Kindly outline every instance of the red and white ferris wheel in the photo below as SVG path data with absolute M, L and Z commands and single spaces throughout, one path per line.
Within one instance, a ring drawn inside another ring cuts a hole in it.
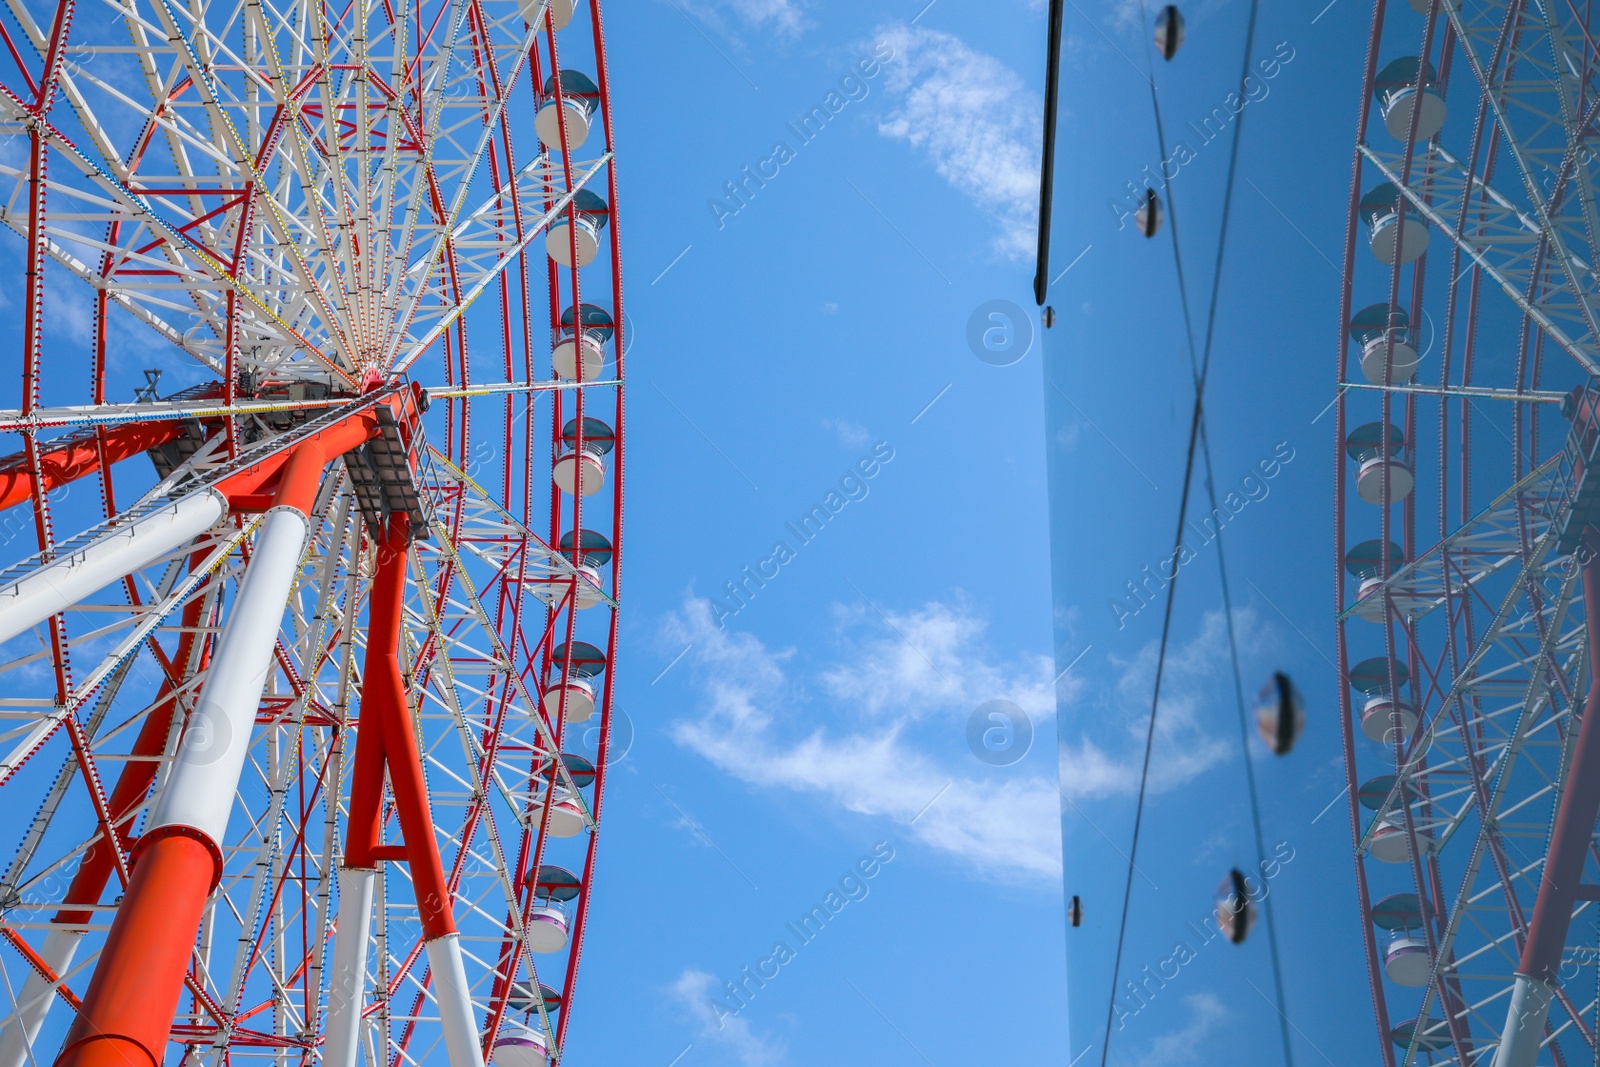
M 1597 1063 L 1597 964 L 1600 953 L 1600 857 L 1593 834 L 1600 805 L 1600 628 L 1589 624 L 1600 600 L 1600 472 L 1595 463 L 1600 434 L 1600 203 L 1600 23 L 1585 3 L 1380 1 L 1375 8 L 1365 70 L 1346 243 L 1338 402 L 1338 646 L 1345 754 L 1362 928 L 1383 1063 L 1522 1067 Z
M 15 531 L 0 596 L 0 1067 L 238 1063 L 535 1067 L 562 1058 L 589 909 L 614 701 L 623 486 L 622 304 L 613 131 L 600 0 L 389 0 L 360 4 L 264 0 L 15 0 L 0 15 L 0 215 L 27 270 L 14 285 L 21 389 L 0 419 L 15 453 L 0 459 L 0 522 Z M 148 386 L 136 389 L 124 341 L 135 336 Z M 159 371 L 190 386 L 161 396 Z

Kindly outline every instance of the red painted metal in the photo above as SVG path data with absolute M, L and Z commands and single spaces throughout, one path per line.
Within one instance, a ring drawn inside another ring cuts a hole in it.
M 196 641 L 194 628 L 198 626 L 205 603 L 198 596 L 183 608 L 182 620 L 185 630 L 180 639 L 175 661 L 176 671 L 163 679 L 157 700 L 147 715 L 107 803 L 116 837 L 99 839 L 88 849 L 83 862 L 75 873 L 65 898 L 69 905 L 92 906 L 98 903 L 117 864 L 119 850 L 125 855 L 129 842 L 129 820 L 143 801 L 155 779 L 172 724 L 178 677 L 183 678 Z M 70 907 L 57 914 L 55 921 L 62 924 L 84 924 L 90 921 L 92 912 Z
M 1519 961 L 1518 972 L 1543 982 L 1555 982 L 1590 846 L 1600 808 L 1600 626 L 1594 625 L 1593 613 L 1600 608 L 1600 532 L 1591 526 L 1584 531 L 1582 580 L 1586 610 L 1591 614 L 1587 633 L 1590 679 L 1583 715 L 1572 750 L 1527 937 Z
M 395 854 L 378 843 L 384 770 L 387 766 L 426 941 L 456 932 L 450 905 L 451 899 L 431 819 L 421 759 L 399 655 L 399 637 L 406 584 L 410 535 L 409 519 L 405 512 L 394 512 L 384 540 L 377 547 L 377 566 L 372 585 L 366 664 L 351 794 L 350 820 L 346 846 L 346 866 L 369 869 L 381 858 L 394 858 Z
M 133 870 L 79 1015 L 56 1062 L 57 1067 L 128 1067 L 130 1061 L 159 1067 L 188 971 L 188 961 L 207 897 L 223 875 L 222 845 L 185 826 L 166 826 L 145 835 L 139 843 Z M 328 461 L 366 441 L 376 430 L 376 418 L 366 410 L 341 421 L 293 447 L 282 466 L 274 504 L 309 513 Z
M 38 446 L 38 464 L 42 479 L 41 489 L 45 494 L 71 482 L 175 439 L 185 431 L 183 423 L 175 420 L 132 423 L 103 430 L 72 433 Z M 26 452 L 0 457 L 0 510 L 31 500 L 35 484 Z
M 193 836 L 172 834 L 153 841 L 144 847 L 78 1015 L 56 1062 L 57 1067 L 159 1067 L 184 984 L 195 933 L 211 889 L 219 858 L 209 844 Z
M 159 753 L 167 742 L 180 685 L 193 692 L 196 673 L 205 669 L 207 640 L 192 633 L 207 626 L 198 595 L 184 608 L 182 637 L 171 660 L 153 638 L 147 647 L 167 675 L 138 728 L 138 735 L 108 796 L 100 790 L 96 757 L 107 758 L 101 741 L 94 749 L 78 724 L 68 724 L 73 749 L 91 802 L 86 806 L 102 829 L 55 917 L 62 922 L 84 922 L 98 914 L 87 909 L 100 902 L 114 872 L 128 889 L 92 985 L 98 996 L 86 994 L 87 1016 L 82 1033 L 98 1027 L 104 1040 L 88 1042 L 69 1052 L 73 1062 L 135 1066 L 161 1062 L 168 1039 L 194 1048 L 223 1040 L 228 1046 L 291 1049 L 303 1064 L 312 1061 L 316 1039 L 282 1029 L 289 1010 L 276 993 L 264 999 L 259 986 L 239 990 L 239 1003 L 223 1003 L 203 989 L 186 962 L 194 944 L 194 899 L 217 875 L 217 859 L 205 843 L 182 837 L 156 835 L 140 844 L 129 869 L 130 814 L 141 809 L 158 764 L 146 757 Z M 408 703 L 397 640 L 402 610 L 413 610 L 416 591 L 401 556 L 379 559 L 378 574 L 351 578 L 355 612 L 367 596 L 369 633 L 356 754 L 356 790 L 378 798 L 371 815 L 351 821 L 346 836 L 346 863 L 358 858 L 364 842 L 369 860 L 405 859 L 424 907 L 425 940 L 451 928 L 450 900 L 476 857 L 486 854 L 485 830 L 505 834 L 503 803 L 498 813 L 488 796 L 469 801 L 465 822 L 439 826 L 445 835 L 436 839 L 425 791 L 416 733 L 434 728 L 431 718 L 418 723 Z M 291 918 L 276 928 L 277 943 L 265 940 L 271 919 L 262 920 L 263 939 L 254 946 L 244 970 L 248 974 L 261 953 L 288 978 L 274 977 L 295 1012 L 315 1033 L 323 932 L 307 916 L 322 914 L 308 888 L 316 883 L 316 829 L 323 817 L 313 809 L 330 803 L 342 758 L 338 751 L 349 711 L 317 690 L 317 671 L 338 660 L 350 643 L 354 614 L 334 625 L 308 652 L 280 643 L 276 665 L 281 688 L 263 701 L 256 722 L 273 726 L 288 747 L 284 757 L 302 760 L 297 798 L 288 802 L 286 821 L 299 832 L 288 835 L 281 870 L 272 874 L 264 904 L 267 914 L 281 907 Z M 127 158 L 115 163 L 127 189 L 177 202 L 181 197 L 204 198 L 204 206 L 183 211 L 189 221 L 170 220 L 176 240 L 156 231 L 132 240 L 138 221 L 110 223 L 94 296 L 96 316 L 93 344 L 93 403 L 106 404 L 107 340 L 117 335 L 107 319 L 118 278 L 148 275 L 163 282 L 180 278 L 179 271 L 159 271 L 133 257 L 157 257 L 169 241 L 203 252 L 224 275 L 216 298 L 223 327 L 218 391 L 227 406 L 240 396 L 241 324 L 252 300 L 249 281 L 240 282 L 241 266 L 257 254 L 255 229 L 272 224 L 263 193 L 244 181 L 225 181 L 213 186 L 178 187 L 148 174 L 162 169 L 161 130 L 178 115 L 177 106 L 193 107 L 198 87 L 181 76 L 165 92 Z M 476 772 L 487 781 L 506 752 L 527 755 L 535 768 L 551 756 L 518 736 L 529 724 L 518 720 L 521 684 L 535 690 L 532 715 L 545 715 L 539 700 L 553 645 L 565 637 L 569 647 L 585 626 L 603 625 L 609 673 L 597 707 L 600 756 L 592 803 L 598 817 L 606 765 L 616 756 L 610 745 L 617 641 L 617 613 L 595 608 L 610 619 L 578 622 L 571 596 L 547 611 L 542 624 L 522 612 L 540 607 L 525 596 L 525 578 L 542 547 L 540 537 L 510 530 L 495 547 L 505 553 L 497 563 L 471 557 L 472 580 L 498 636 L 510 654 L 510 669 L 479 705 L 484 717 L 468 722 L 480 746 Z M 458 398 L 440 404 L 445 433 L 434 437 L 444 457 L 464 468 L 478 457 L 471 445 L 497 445 L 504 459 L 499 502 L 543 535 L 542 498 L 548 494 L 551 544 L 561 533 L 581 531 L 586 512 L 595 516 L 590 525 L 610 534 L 614 549 L 610 575 L 612 592 L 619 592 L 621 535 L 622 411 L 620 394 L 615 401 L 614 483 L 609 486 L 611 528 L 605 527 L 606 498 L 566 498 L 538 476 L 548 473 L 536 461 L 545 446 L 543 430 L 535 435 L 533 414 L 558 415 L 547 440 L 558 447 L 562 418 L 612 400 L 603 393 L 585 397 L 577 392 L 536 409 L 532 395 L 472 403 Z M 100 473 L 107 514 L 116 513 L 110 475 L 115 463 L 182 430 L 175 422 L 128 428 L 98 428 L 81 443 L 69 438 L 40 443 L 12 469 L 0 460 L 0 507 L 9 484 L 17 485 L 18 503 L 33 499 L 42 547 L 55 543 L 45 493 L 71 479 Z M 308 510 L 320 484 L 324 465 L 371 431 L 370 416 L 354 439 L 328 437 L 240 472 L 220 487 L 237 513 L 283 504 Z M 389 136 L 403 153 L 432 152 L 432 136 L 421 116 L 427 67 L 421 56 L 450 27 L 442 9 L 429 17 L 419 10 L 405 34 L 413 53 L 393 78 L 367 69 L 364 75 L 382 101 L 368 106 L 372 118 L 388 113 Z M 544 273 L 518 256 L 518 262 L 497 281 L 498 310 L 484 300 L 473 314 L 505 327 L 492 338 L 507 381 L 536 381 L 534 336 L 545 309 L 533 306 L 543 298 L 530 293 L 529 272 Z M 365 321 L 358 295 L 344 308 L 352 324 L 349 334 L 325 302 L 320 305 L 334 339 L 321 349 L 307 341 L 300 355 L 350 383 L 374 381 L 386 370 L 370 355 L 384 338 L 373 326 L 410 333 L 412 323 L 382 324 Z M 286 134 L 309 137 L 326 152 L 355 131 L 354 105 L 341 106 L 341 115 L 322 116 L 320 103 L 306 103 L 318 76 L 314 72 L 296 76 L 254 159 L 255 170 L 265 174 Z M 525 237 L 523 207 L 539 210 L 515 184 L 523 162 L 514 152 L 514 132 L 525 129 L 509 106 L 484 116 L 492 125 L 482 171 L 498 194 L 510 196 L 512 210 L 498 225 L 512 231 L 519 246 Z M 518 90 L 499 27 L 475 0 L 469 0 L 461 31 L 485 100 Z M 484 376 L 486 332 L 462 314 L 441 337 L 432 354 L 435 381 L 464 386 Z M 577 904 L 570 947 L 561 958 L 543 958 L 539 967 L 562 992 L 558 1036 L 565 1041 L 578 962 L 587 926 L 597 844 L 591 835 L 582 851 L 584 892 Z M 545 791 L 545 818 L 519 828 L 524 846 L 515 853 L 515 868 L 506 872 L 521 898 L 506 914 L 506 930 L 526 929 L 527 894 L 546 845 L 554 775 L 536 770 L 530 777 Z M 67 42 L 72 0 L 58 0 L 57 19 L 39 52 L 47 54 L 40 74 L 23 69 L 28 91 L 13 95 L 42 115 L 47 111 Z M 44 220 L 44 168 L 50 152 L 78 152 L 67 137 L 44 117 L 31 130 L 39 177 L 31 184 L 28 208 Z M 613 164 L 606 166 L 610 209 L 610 273 L 619 377 L 627 323 L 622 312 L 615 170 Z M 424 986 L 430 981 L 419 962 L 421 945 L 409 946 L 390 928 L 391 952 L 400 965 L 388 969 L 391 996 L 405 985 Z M 588 5 L 594 32 L 567 33 L 565 41 L 593 39 L 607 148 L 614 148 L 599 4 Z M 496 973 L 487 1045 L 500 1018 L 507 1013 L 506 996 L 511 979 L 526 980 L 525 951 L 507 942 L 504 976 Z M 42 369 L 44 317 L 34 316 L 25 348 L 24 406 L 37 407 Z M 553 332 L 561 309 L 579 305 L 578 269 L 549 267 L 549 325 Z M 465 301 L 464 267 L 448 240 L 436 268 L 440 302 Z M 434 501 L 443 534 L 464 545 L 465 494 L 443 489 Z M 435 635 L 411 661 L 413 695 L 442 658 L 465 654 L 441 647 Z M 463 568 L 440 559 L 432 594 L 436 605 L 460 599 Z M 29 264 L 38 266 L 29 288 L 29 310 L 42 309 L 42 224 L 30 225 Z M 552 74 L 559 68 L 552 24 L 533 27 L 540 38 L 519 77 L 539 74 L 539 47 L 547 44 Z M 52 623 L 59 693 L 70 692 L 66 626 L 59 620 Z M 450 213 L 452 196 L 431 171 L 419 179 L 438 219 Z M 361 12 L 345 3 L 328 10 L 331 33 L 350 33 Z M 152 988 L 133 991 L 150 995 L 138 1013 L 123 994 L 107 990 L 121 982 L 126 993 L 135 974 Z M 405 1036 L 387 1035 L 388 1050 L 402 1063 L 416 1019 L 404 1022 Z M 158 938 L 173 958 L 128 962 L 147 946 L 147 938 Z M 546 720 L 560 748 L 576 734 L 559 714 Z M 471 623 L 454 616 L 441 619 L 442 633 L 459 636 Z M 361 767 L 374 761 L 361 750 L 365 740 L 379 743 L 376 779 Z M 385 823 L 392 840 L 395 816 L 406 846 L 378 845 Z M 230 458 L 243 443 L 235 434 L 244 420 L 216 419 L 229 427 Z M 573 170 L 564 149 L 554 171 L 571 183 Z M 384 766 L 393 788 L 394 805 L 382 805 Z M 350 227 L 352 205 L 338 205 L 330 211 Z M 144 927 L 160 897 L 163 926 Z M 354 357 L 355 367 L 335 366 L 335 348 Z M 477 367 L 470 365 L 468 342 L 478 332 Z M 131 604 L 137 605 L 140 589 L 131 578 L 127 584 Z M 125 1018 L 124 1037 L 103 1023 Z M 407 892 L 407 880 L 397 877 L 388 892 Z M 9 35 L 0 27 L 3 47 L 18 55 Z M 293 728 L 284 729 L 285 718 L 296 712 L 303 717 Z M 397 1019 L 406 1013 L 397 996 L 394 1007 Z M 537 99 L 543 78 L 530 78 Z M 306 849 L 307 826 L 312 828 L 313 848 Z M 497 408 L 503 411 L 504 425 L 494 425 Z M 321 757 L 309 757 L 314 738 Z M 470 431 L 487 426 L 476 441 Z M 543 243 L 533 243 L 534 262 Z M 438 841 L 443 841 L 448 853 L 440 856 Z M 186 988 L 190 1001 L 178 1008 Z M 313 126 L 327 131 L 327 142 Z

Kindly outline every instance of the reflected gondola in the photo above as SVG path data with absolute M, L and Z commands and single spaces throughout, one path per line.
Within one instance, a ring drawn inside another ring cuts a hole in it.
M 1235 867 L 1219 886 L 1214 903 L 1214 913 L 1220 930 L 1227 935 L 1232 943 L 1239 944 L 1244 942 L 1255 921 L 1256 909 L 1250 898 L 1245 875 Z
M 1154 38 L 1156 47 L 1165 60 L 1171 61 L 1183 43 L 1185 35 L 1185 22 L 1177 6 L 1170 3 L 1162 9 L 1156 20 Z
M 1305 729 L 1305 718 L 1302 698 L 1287 675 L 1277 671 L 1259 693 L 1257 705 L 1257 724 L 1260 735 L 1274 754 L 1283 755 L 1288 753 Z
M 1159 199 L 1153 189 L 1147 188 L 1143 201 L 1136 214 L 1136 223 L 1141 233 L 1148 238 L 1154 237 L 1160 228 L 1163 217 L 1163 210 Z

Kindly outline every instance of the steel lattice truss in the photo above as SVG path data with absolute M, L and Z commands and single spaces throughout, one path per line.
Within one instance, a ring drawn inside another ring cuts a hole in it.
M 0 18 L 0 220 L 13 234 L 0 253 L 22 257 L 21 392 L 0 420 L 15 455 L 0 458 L 0 523 L 17 516 L 0 553 L 0 617 L 17 610 L 45 576 L 93 567 L 215 498 L 220 515 L 0 644 L 0 910 L 0 1067 L 52 1062 L 92 983 L 165 794 L 200 751 L 246 746 L 212 890 L 206 899 L 161 1062 L 222 1065 L 243 1056 L 306 1064 L 328 1057 L 331 1020 L 357 1017 L 354 1062 L 373 1067 L 445 1062 L 451 1012 L 464 1003 L 481 1063 L 509 1033 L 563 1056 L 586 923 L 611 732 L 620 568 L 624 327 L 610 109 L 600 4 L 556 0 L 389 0 L 332 5 L 294 0 L 7 0 Z M 334 958 L 359 741 L 370 731 L 377 579 L 396 515 L 409 515 L 396 655 L 466 981 L 463 1000 L 436 970 L 415 840 L 404 839 L 395 766 L 382 778 L 370 953 L 347 998 Z M 367 443 L 331 456 L 302 512 L 307 524 L 252 723 L 235 732 L 201 713 L 222 647 L 299 455 L 360 421 Z M 146 364 L 203 381 L 173 396 L 135 390 L 115 351 L 133 332 Z M 604 371 L 561 372 L 551 354 L 563 339 L 603 350 Z M 68 344 L 57 317 L 88 305 L 90 350 Z M 599 334 L 562 328 L 578 308 L 601 307 L 611 322 Z M 599 92 L 573 98 L 555 71 L 594 78 Z M 550 108 L 564 119 L 550 144 L 535 133 L 534 117 Z M 566 679 L 585 679 L 595 710 L 574 711 Z M 82 898 L 84 871 L 103 863 L 105 890 Z M 81 478 L 92 488 L 67 507 L 57 489 Z M 575 102 L 594 119 L 581 138 L 571 120 Z
M 1584 4 L 1515 2 L 1441 3 L 1379 6 L 1369 45 L 1346 256 L 1344 321 L 1362 304 L 1385 301 L 1438 328 L 1418 389 L 1395 380 L 1340 392 L 1339 446 L 1355 425 L 1375 419 L 1402 427 L 1407 454 L 1383 452 L 1415 469 L 1417 490 L 1402 501 L 1385 480 L 1380 508 L 1355 496 L 1350 464 L 1341 450 L 1339 552 L 1368 537 L 1398 544 L 1403 564 L 1384 564 L 1380 626 L 1341 605 L 1339 640 L 1342 707 L 1362 924 L 1384 1064 L 1497 1065 L 1514 984 L 1592 671 L 1579 555 L 1557 545 L 1576 479 L 1574 456 L 1563 450 L 1569 425 L 1544 403 L 1600 373 L 1600 282 L 1596 276 L 1600 55 Z M 1596 1056 L 1596 936 L 1592 902 L 1579 901 L 1572 919 L 1557 992 L 1535 1054 L 1539 1064 L 1592 1063 Z M 1406 144 L 1373 116 L 1376 69 L 1400 56 L 1427 57 L 1413 91 L 1430 89 L 1449 105 L 1450 119 L 1438 135 Z M 1423 221 L 1431 239 L 1414 264 L 1372 261 L 1358 199 L 1382 181 L 1398 188 L 1398 218 Z M 1415 725 L 1368 741 L 1346 677 L 1355 660 L 1391 659 L 1389 690 L 1416 711 Z M 1398 983 L 1387 969 L 1395 958 L 1372 921 L 1374 904 L 1412 893 L 1421 920 L 1403 933 L 1425 946 L 1426 980 Z M 1600 882 L 1600 857 L 1591 846 L 1584 883 Z M 1347 384 L 1348 338 L 1340 333 L 1340 381 Z

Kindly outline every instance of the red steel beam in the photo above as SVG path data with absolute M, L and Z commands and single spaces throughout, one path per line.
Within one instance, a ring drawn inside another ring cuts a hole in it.
M 56 1061 L 57 1067 L 160 1067 L 188 972 L 188 966 L 206 902 L 222 875 L 221 842 L 211 840 L 205 832 L 183 825 L 168 825 L 146 833 L 139 843 L 132 874 L 78 1015 Z M 276 504 L 310 515 L 325 465 L 376 433 L 377 421 L 370 411 L 362 411 L 293 446 L 278 478 Z
M 456 932 L 450 905 L 450 893 L 431 820 L 420 753 L 412 721 L 399 655 L 399 638 L 407 576 L 407 550 L 410 540 L 409 515 L 399 510 L 391 514 L 384 540 L 378 547 L 377 566 L 372 585 L 360 724 L 354 760 L 345 866 L 371 869 L 379 859 L 398 859 L 400 854 L 378 844 L 384 772 L 386 765 L 405 846 L 403 856 L 410 867 L 425 942 Z
M 1581 558 L 1585 605 L 1588 615 L 1587 638 L 1591 678 L 1583 714 L 1567 771 L 1536 901 L 1517 972 L 1554 986 L 1574 907 L 1579 894 L 1584 866 L 1600 809 L 1600 617 L 1600 533 L 1592 525 L 1584 530 Z
M 174 440 L 184 432 L 184 424 L 176 419 L 128 424 L 104 430 L 104 460 L 94 431 L 76 432 L 40 445 L 39 462 L 42 491 L 46 493 L 101 469 L 103 463 L 108 466 Z M 32 500 L 34 482 L 25 453 L 0 457 L 0 510 Z

